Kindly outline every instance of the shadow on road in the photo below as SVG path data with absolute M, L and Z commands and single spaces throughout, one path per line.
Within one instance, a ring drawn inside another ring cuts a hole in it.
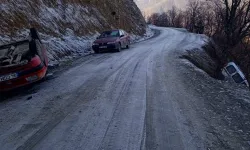
M 10 91 L 4 92 L 0 92 L 0 103 L 4 102 L 12 98 L 19 96 L 27 96 L 27 100 L 33 99 L 32 98 L 31 94 L 37 93 L 42 87 L 41 84 L 44 82 L 48 82 L 46 81 L 51 80 L 55 78 L 56 77 L 52 74 L 53 75 L 48 75 L 43 79 L 34 83 L 24 86 L 14 89 Z

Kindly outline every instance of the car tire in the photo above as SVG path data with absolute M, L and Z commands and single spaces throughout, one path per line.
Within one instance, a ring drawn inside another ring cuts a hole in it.
M 126 47 L 126 49 L 129 49 L 130 47 L 129 43 Z
M 130 41 L 128 41 L 126 48 L 127 49 L 131 48 L 130 47 Z
M 97 54 L 101 52 L 98 50 L 93 51 Z

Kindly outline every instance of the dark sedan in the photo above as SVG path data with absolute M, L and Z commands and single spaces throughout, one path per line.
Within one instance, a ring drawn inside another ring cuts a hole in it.
M 102 51 L 108 50 L 117 51 L 115 52 L 120 52 L 122 48 L 129 48 L 130 44 L 130 38 L 129 34 L 122 30 L 117 30 L 106 31 L 101 34 L 93 43 L 92 47 L 96 54 Z

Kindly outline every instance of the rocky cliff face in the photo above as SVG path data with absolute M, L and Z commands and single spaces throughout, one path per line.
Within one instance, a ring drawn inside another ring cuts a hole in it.
M 48 48 L 52 55 L 58 56 L 57 52 L 51 52 L 55 49 L 60 49 L 69 52 L 78 49 L 79 51 L 89 45 L 86 41 L 88 41 L 90 37 L 98 32 L 109 29 L 121 28 L 135 35 L 143 35 L 146 30 L 146 23 L 137 5 L 131 0 L 24 0 L 1 0 L 0 5 L 0 44 L 21 39 L 27 36 L 29 27 L 36 27 L 41 34 L 44 41 L 48 44 Z

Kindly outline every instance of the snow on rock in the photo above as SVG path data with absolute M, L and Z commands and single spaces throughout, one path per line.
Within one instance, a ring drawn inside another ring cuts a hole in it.
M 50 61 L 50 65 L 54 64 L 58 64 L 58 62 L 77 57 L 85 55 L 92 53 L 92 48 L 91 50 L 92 42 L 95 40 L 98 35 L 98 33 L 95 34 L 90 36 L 84 36 L 80 37 L 75 35 L 74 34 L 69 28 L 68 31 L 67 35 L 66 35 L 61 38 L 51 37 L 47 37 L 46 39 L 48 40 L 43 40 L 43 42 L 45 45 L 48 51 L 48 56 Z
M 154 31 L 149 27 L 147 27 L 146 32 L 143 36 L 135 35 L 136 34 L 131 34 L 131 39 L 132 43 L 135 43 L 140 42 L 144 40 L 146 40 L 152 37 L 153 37 L 154 33 Z

